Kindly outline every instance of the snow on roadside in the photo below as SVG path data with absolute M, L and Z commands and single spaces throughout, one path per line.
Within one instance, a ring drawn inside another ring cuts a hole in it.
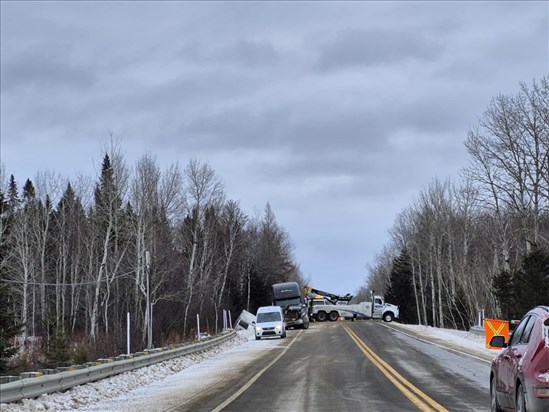
M 220 354 L 247 341 L 254 339 L 253 331 L 239 331 L 234 338 L 205 352 L 183 356 L 131 371 L 98 381 L 74 387 L 66 391 L 42 395 L 34 399 L 24 399 L 18 402 L 10 403 L 0 403 L 0 411 L 5 412 L 23 412 L 72 410 L 95 404 L 103 400 L 116 397 L 133 390 L 163 379 L 196 364 Z
M 485 336 L 476 334 L 472 332 L 460 330 L 435 328 L 430 326 L 398 324 L 398 329 L 406 329 L 417 333 L 427 338 L 430 337 L 437 338 L 463 348 L 470 349 L 495 356 L 499 353 L 499 350 L 487 349 L 485 342 Z

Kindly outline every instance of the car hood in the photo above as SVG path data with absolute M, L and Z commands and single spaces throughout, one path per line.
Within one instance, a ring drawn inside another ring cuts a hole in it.
M 258 326 L 262 328 L 276 327 L 276 325 L 281 324 L 283 323 L 279 321 L 275 321 L 277 322 L 265 322 L 257 323 L 256 326 Z

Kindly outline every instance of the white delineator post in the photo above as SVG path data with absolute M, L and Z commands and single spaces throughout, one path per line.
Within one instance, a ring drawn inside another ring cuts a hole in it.
M 127 353 L 129 356 L 130 352 L 130 346 L 131 348 L 130 341 L 130 312 L 127 312 Z
M 200 332 L 200 325 L 199 314 L 197 314 L 197 339 L 199 340 L 201 339 Z

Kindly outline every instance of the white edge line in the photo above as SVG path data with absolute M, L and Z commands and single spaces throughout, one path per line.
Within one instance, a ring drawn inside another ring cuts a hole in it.
M 487 360 L 478 356 L 452 348 L 430 341 L 420 338 L 412 334 L 403 331 L 397 328 L 392 327 L 388 325 L 382 324 L 385 327 L 402 334 L 425 343 L 434 345 L 440 347 L 449 351 L 464 355 L 481 361 L 486 363 L 491 364 L 491 360 Z

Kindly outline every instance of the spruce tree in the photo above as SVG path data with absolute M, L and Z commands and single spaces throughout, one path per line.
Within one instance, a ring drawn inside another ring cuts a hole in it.
M 515 294 L 513 288 L 513 278 L 510 272 L 503 270 L 493 278 L 492 285 L 493 291 L 499 305 L 503 319 L 509 319 L 515 305 Z
M 45 346 L 44 354 L 46 359 L 43 365 L 47 368 L 54 368 L 63 366 L 67 366 L 70 362 L 69 345 L 66 337 L 61 327 L 56 324 L 55 320 L 52 319 L 49 323 L 50 334 Z
M 515 274 L 513 278 L 513 288 L 515 292 L 515 305 L 516 311 L 512 314 L 514 318 L 518 319 L 533 307 L 540 305 L 549 305 L 549 284 L 548 280 L 549 272 L 549 255 L 540 250 L 535 250 L 524 258 L 520 269 Z
M 399 257 L 394 259 L 390 277 L 390 284 L 385 294 L 386 301 L 400 306 L 400 321 L 404 323 L 414 324 L 418 324 L 417 311 L 415 297 L 412 278 L 413 274 L 412 272 L 410 258 L 406 251 L 402 251 Z
M 13 343 L 13 338 L 17 336 L 21 331 L 23 325 L 17 322 L 17 317 L 13 309 L 11 302 L 12 294 L 11 289 L 7 283 L 0 279 L 0 296 L 1 300 L 0 307 L 0 375 L 5 375 L 10 369 L 8 365 L 10 358 L 17 353 L 17 349 Z

